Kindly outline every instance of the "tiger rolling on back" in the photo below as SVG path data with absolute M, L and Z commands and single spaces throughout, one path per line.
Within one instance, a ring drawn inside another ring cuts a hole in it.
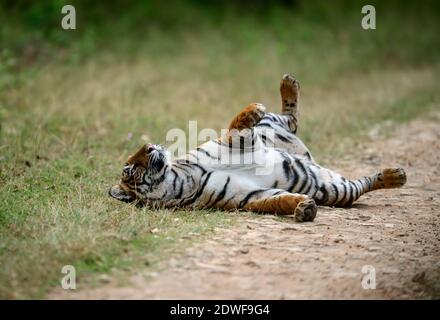
M 296 135 L 298 124 L 299 83 L 292 75 L 284 75 L 280 84 L 282 107 L 280 114 L 266 112 L 264 105 L 255 103 L 251 104 L 239 113 L 231 122 L 227 134 L 216 140 L 209 141 L 172 162 L 167 151 L 160 146 L 151 144 L 145 145 L 128 159 L 124 167 L 120 183 L 110 189 L 109 194 L 116 199 L 127 202 L 137 202 L 152 208 L 174 208 L 240 210 L 283 215 L 293 215 L 296 221 L 313 221 L 317 212 L 317 205 L 342 207 L 349 206 L 362 195 L 371 191 L 388 188 L 395 188 L 405 185 L 406 177 L 403 168 L 385 169 L 374 175 L 354 180 L 349 180 L 336 173 L 317 164 L 304 144 Z

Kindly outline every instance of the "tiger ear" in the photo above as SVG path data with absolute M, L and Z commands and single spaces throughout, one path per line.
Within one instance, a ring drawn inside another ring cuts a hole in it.
M 131 164 L 135 163 L 138 164 L 145 164 L 147 159 L 148 149 L 147 145 L 145 144 L 134 154 L 129 157 L 128 162 Z
M 109 189 L 109 195 L 114 198 L 120 201 L 126 202 L 128 203 L 133 202 L 136 198 L 136 196 L 131 192 L 123 190 L 120 186 L 121 185 L 115 185 Z

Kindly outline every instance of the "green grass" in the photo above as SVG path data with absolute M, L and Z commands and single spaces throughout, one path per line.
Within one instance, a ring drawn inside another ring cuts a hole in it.
M 25 66 L 14 50 L 2 51 L 0 67 L 0 298 L 43 297 L 50 287 L 59 285 L 62 265 L 69 264 L 76 266 L 80 287 L 93 282 L 97 274 L 127 272 L 141 268 L 154 268 L 157 262 L 209 234 L 217 226 L 227 226 L 237 222 L 242 214 L 212 212 L 150 211 L 116 202 L 107 196 L 108 187 L 117 182 L 125 158 L 147 140 L 166 144 L 165 135 L 170 128 L 187 129 L 189 120 L 198 120 L 198 127 L 221 130 L 241 108 L 254 101 L 263 102 L 272 111 L 279 110 L 278 82 L 284 72 L 293 72 L 301 82 L 301 126 L 299 132 L 318 160 L 332 161 L 363 139 L 371 128 L 386 121 L 404 122 L 438 108 L 440 98 L 439 21 L 434 10 L 378 6 L 378 29 L 374 31 L 361 30 L 358 8 L 336 11 L 316 5 L 305 5 L 301 12 L 287 12 L 275 7 L 262 18 L 227 13 L 219 20 L 200 19 L 200 28 L 176 26 L 171 30 L 155 27 L 148 28 L 144 41 L 138 33 L 122 38 L 104 34 L 112 43 L 95 44 L 95 39 L 100 37 L 99 29 L 78 35 L 73 44 L 59 52 L 54 47 L 45 53 L 43 61 Z

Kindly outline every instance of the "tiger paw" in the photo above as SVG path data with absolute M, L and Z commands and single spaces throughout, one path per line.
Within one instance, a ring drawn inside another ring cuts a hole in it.
M 308 199 L 299 203 L 294 212 L 294 217 L 295 221 L 300 222 L 313 221 L 316 216 L 318 207 L 313 199 Z
M 259 103 L 252 103 L 238 114 L 232 121 L 229 126 L 229 130 L 236 130 L 240 131 L 244 129 L 251 129 L 264 117 L 266 109 L 264 105 Z
M 387 168 L 383 170 L 382 171 L 382 172 L 378 174 L 376 180 L 374 184 L 374 189 L 391 188 L 397 188 L 403 186 L 406 182 L 407 180 L 405 171 L 401 168 Z
M 282 78 L 280 84 L 280 91 L 282 99 L 283 107 L 283 112 L 286 112 L 293 108 L 297 107 L 297 102 L 299 95 L 299 88 L 300 88 L 298 80 L 293 76 L 289 74 L 285 74 Z

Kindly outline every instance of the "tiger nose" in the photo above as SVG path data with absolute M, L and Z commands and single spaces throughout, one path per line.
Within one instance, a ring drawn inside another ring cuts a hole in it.
M 150 144 L 149 144 L 147 148 L 147 153 L 150 153 L 155 150 L 154 146 Z

